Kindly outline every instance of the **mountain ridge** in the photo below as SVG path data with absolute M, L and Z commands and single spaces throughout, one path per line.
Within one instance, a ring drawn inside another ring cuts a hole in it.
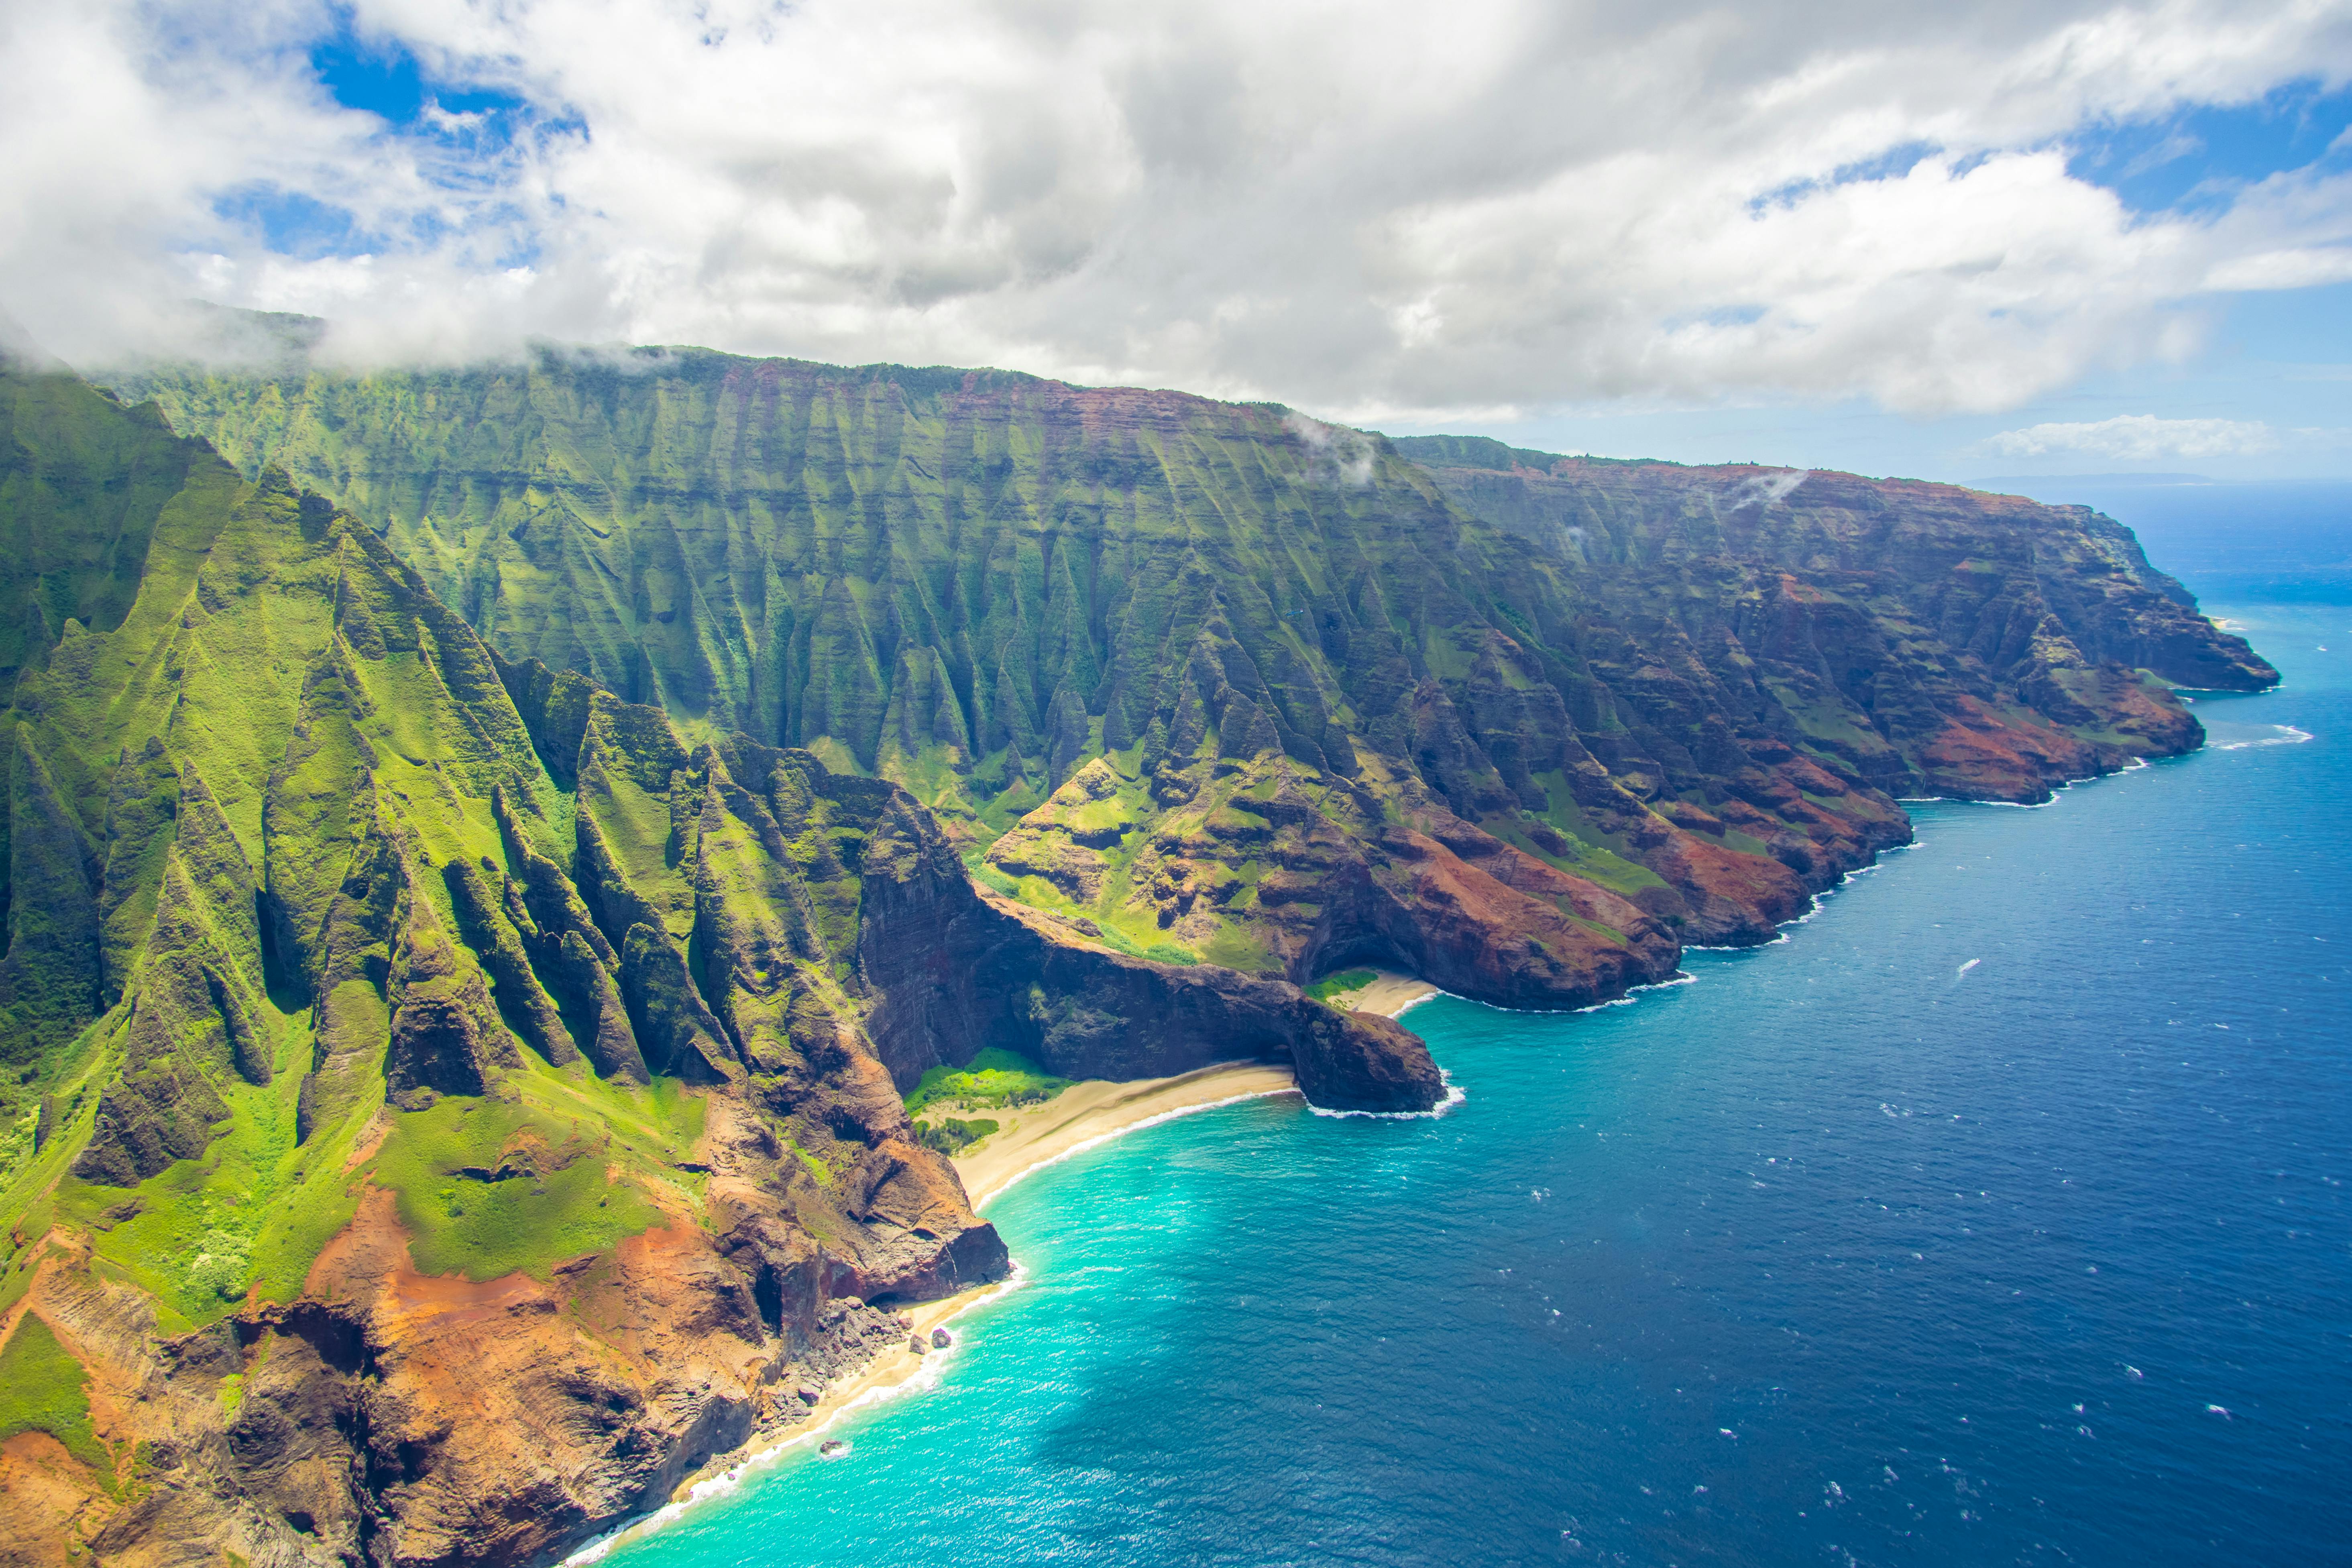
M 2041 800 L 2055 784 L 2194 744 L 2198 731 L 2164 680 L 2261 686 L 2275 673 L 2187 609 L 2186 596 L 2111 521 L 1946 487 L 1782 470 L 1567 458 L 1465 437 L 1381 438 L 1270 407 L 985 373 L 910 372 L 658 350 L 625 376 L 562 353 L 470 370 L 257 377 L 152 371 L 121 383 L 246 462 L 283 459 L 370 519 L 508 653 L 588 669 L 627 695 L 898 779 L 1025 900 L 1142 943 L 1167 939 L 1258 972 L 1309 980 L 1355 939 L 1183 893 L 1213 883 L 1202 856 L 1234 794 L 1211 773 L 1276 749 L 1312 779 L 1371 791 L 1383 812 L 1435 808 L 1701 941 L 1762 941 L 1790 903 L 1903 836 L 1897 795 Z M 1087 762 L 1117 756 L 1123 792 L 1084 794 L 1012 835 Z M 1131 825 L 1117 844 L 1081 844 L 1055 817 L 1116 813 Z M 2109 599 L 2165 621 L 2158 642 L 2111 635 Z M 1570 532 L 1612 541 L 1610 552 L 1562 548 Z M 1903 594 L 1959 575 L 1969 593 Z M 1448 451 L 1527 471 L 1456 466 Z M 1206 858 L 1248 863 L 1238 839 Z M 1360 841 L 1345 809 L 1327 826 Z
M 1279 982 L 1128 957 L 994 900 L 903 790 L 738 734 L 688 742 L 660 710 L 621 702 L 580 675 L 499 659 L 369 528 L 270 468 L 248 482 L 194 441 L 64 376 L 0 376 L 15 420 L 0 458 L 10 475 L 90 473 L 40 525 L 119 538 L 107 476 L 142 469 L 104 442 L 44 443 L 44 431 L 100 429 L 183 480 L 140 519 L 145 546 L 126 603 L 105 579 L 22 668 L 8 710 L 7 943 L 0 975 L 7 1143 L 0 1149 L 0 1310 L 57 1340 L 91 1381 L 77 1409 L 103 1458 L 56 1448 L 58 1417 L 0 1447 L 0 1521 L 36 1560 L 228 1549 L 248 1559 L 536 1562 L 654 1504 L 693 1466 L 805 1412 L 793 1388 L 850 1370 L 900 1332 L 886 1309 L 1000 1278 L 1009 1260 L 943 1157 L 916 1139 L 895 1079 L 983 1043 L 1019 1047 L 1065 1076 L 1150 1076 L 1238 1057 L 1291 1063 L 1304 1093 L 1334 1110 L 1426 1110 L 1444 1090 L 1423 1047 L 1391 1023 L 1336 1013 Z
M 843 1372 L 899 1332 L 887 1309 L 1001 1273 L 1004 1248 L 904 1110 L 923 1072 L 1003 1046 L 1062 1078 L 1160 1076 L 1240 1056 L 1291 1064 L 1306 1094 L 1332 1110 L 1427 1110 L 1445 1088 L 1409 1030 L 1308 1000 L 1299 984 L 1370 962 L 1508 1007 L 1585 1007 L 1672 976 L 1685 944 L 1756 942 L 1910 830 L 1898 793 L 2015 799 L 2202 741 L 2174 683 L 2261 689 L 2277 675 L 2098 514 L 1906 480 L 1570 458 L 1463 437 L 1387 439 L 1267 406 L 982 371 L 836 368 L 697 351 L 541 352 L 516 363 L 355 374 L 309 366 L 282 330 L 279 358 L 239 372 L 152 364 L 102 379 L 0 370 L 0 655 L 11 650 L 0 1019 L 0 1313 L 37 1323 L 89 1377 L 83 1417 L 0 1442 L 5 1520 L 36 1562 L 211 1552 L 290 1563 L 540 1563 L 666 1494 L 696 1464 L 794 1417 L 798 1383 Z

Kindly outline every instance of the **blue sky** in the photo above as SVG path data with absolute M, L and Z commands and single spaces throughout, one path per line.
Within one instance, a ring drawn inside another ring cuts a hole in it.
M 2208 346 L 2185 363 L 2095 374 L 2002 413 L 1922 417 L 1891 413 L 1858 398 L 1837 403 L 1769 402 L 1711 408 L 1552 413 L 1523 420 L 1383 423 L 1391 435 L 1466 430 L 1541 450 L 1696 462 L 1754 461 L 1796 467 L 1830 468 L 1885 476 L 1958 480 L 1999 476 L 2180 471 L 2236 479 L 2352 477 L 2352 284 L 2286 291 L 2237 294 L 2209 304 Z M 2280 447 L 2240 456 L 2115 458 L 2086 450 L 2025 458 L 1985 444 L 2001 433 L 2045 424 L 2095 425 L 2120 416 L 2263 424 L 2282 434 Z M 2298 429 L 2328 433 L 2294 439 Z
M 526 100 L 513 92 L 482 85 L 439 80 L 429 75 L 412 49 L 394 34 L 364 39 L 353 31 L 348 15 L 332 32 L 313 43 L 306 56 L 320 85 L 341 105 L 377 115 L 394 126 L 416 128 L 429 100 L 452 112 L 505 111 L 523 109 Z
M 310 42 L 300 57 L 319 89 L 331 104 L 369 117 L 382 143 L 406 147 L 425 184 L 464 203 L 494 190 L 501 164 L 512 157 L 519 141 L 577 126 L 505 87 L 478 80 L 450 79 L 429 69 L 396 34 L 361 35 L 346 9 L 331 13 L 331 30 Z M 445 211 L 407 211 L 396 226 L 373 222 L 347 205 L 278 182 L 257 181 L 223 191 L 213 203 L 213 214 L 257 239 L 264 252 L 298 260 L 367 256 L 411 244 L 430 247 L 457 227 Z M 510 267 L 531 260 L 535 250 L 527 237 L 501 247 L 497 263 Z M 501 205 L 493 213 L 510 221 L 519 215 Z
M 1740 406 L 1563 411 L 1475 426 L 1475 432 L 1538 449 L 1699 462 L 1750 460 L 1950 480 L 1995 476 L 2183 470 L 2223 478 L 2352 477 L 2352 283 L 2217 295 L 2196 305 L 2203 345 L 2184 363 L 2092 374 L 2000 414 L 1922 418 L 1893 414 L 1858 398 L 1830 404 L 1761 401 Z M 2235 107 L 2196 106 L 2146 119 L 2087 124 L 2065 139 L 2070 174 L 2116 193 L 2135 216 L 2207 212 L 2273 176 L 2352 167 L 2352 90 L 2302 79 Z M 2077 450 L 2027 457 L 1984 446 L 1999 433 L 2044 424 L 2095 424 L 2120 416 L 2264 424 L 2282 434 L 2278 449 L 2244 455 L 2127 459 Z M 1415 434 L 1473 426 L 1444 421 L 1391 425 L 1391 434 Z M 2330 433 L 2295 439 L 2299 429 Z
M 72 360 L 152 351 L 178 299 L 316 314 L 331 322 L 322 351 L 350 363 L 509 353 L 528 341 L 688 343 L 834 361 L 997 365 L 1070 379 L 1281 401 L 1322 417 L 1394 431 L 1472 430 L 1548 449 L 1821 466 L 1936 477 L 2144 469 L 2244 477 L 2352 472 L 2352 2 L 2043 0 L 2032 8 L 1820 0 L 1661 0 L 1636 10 L 1592 0 L 1459 0 L 1439 26 L 1412 0 L 1199 0 L 1182 8 L 1030 0 L 274 0 L 232 14 L 203 0 L 90 0 L 0 18 L 0 303 Z

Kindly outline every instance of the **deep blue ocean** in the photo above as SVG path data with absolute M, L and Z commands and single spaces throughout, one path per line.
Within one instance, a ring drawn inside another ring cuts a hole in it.
M 2286 672 L 2274 695 L 2200 698 L 2208 751 L 2071 789 L 2046 809 L 1918 805 L 1919 846 L 1853 879 L 1773 947 L 1689 955 L 1690 982 L 1582 1015 L 1517 1015 L 1443 998 L 1408 1015 L 1468 1100 L 1434 1121 L 1321 1118 L 1290 1099 L 1229 1106 L 1147 1129 L 1031 1176 L 989 1207 L 1027 1273 L 1024 1285 L 968 1316 L 938 1384 L 849 1417 L 842 1459 L 793 1450 L 606 1559 L 615 1568 L 822 1564 L 2316 1563 L 2352 1552 L 2352 573 L 2342 572 L 2346 489 L 2294 527 L 2278 491 L 2228 486 L 2164 513 L 2128 494 L 2095 499 L 2147 531 L 2152 552 Z

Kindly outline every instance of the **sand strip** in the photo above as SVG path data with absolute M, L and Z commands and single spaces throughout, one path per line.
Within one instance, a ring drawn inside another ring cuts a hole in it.
M 563 1560 L 563 1568 L 597 1562 L 615 1546 L 656 1533 L 691 1505 L 737 1489 L 751 1470 L 768 1466 L 792 1449 L 816 1445 L 832 1426 L 850 1412 L 879 1402 L 903 1389 L 935 1384 L 953 1353 L 952 1348 L 919 1356 L 900 1339 L 856 1373 L 829 1384 L 805 1420 L 706 1463 L 680 1481 L 667 1503 L 578 1548 Z M 899 1315 L 913 1320 L 907 1335 L 928 1339 L 932 1330 L 1019 1283 L 1017 1271 L 1013 1279 L 963 1291 L 949 1298 L 899 1308 Z
M 1396 1017 L 1413 1005 L 1442 994 L 1437 988 L 1422 980 L 1394 971 L 1374 970 L 1376 979 L 1357 990 L 1335 994 L 1329 999 L 1331 1005 L 1349 1010 Z
M 975 1209 L 1030 1171 L 1114 1134 L 1170 1114 L 1246 1098 L 1296 1091 L 1295 1076 L 1289 1067 L 1263 1063 L 1218 1064 L 1176 1077 L 1127 1081 L 1090 1080 L 1078 1083 L 1043 1105 L 1015 1111 L 977 1110 L 962 1113 L 999 1121 L 1001 1130 L 952 1160 Z M 1332 997 L 1333 1005 L 1393 1017 L 1442 993 L 1426 982 L 1395 972 L 1377 969 L 1374 980 L 1359 990 Z
M 1044 1104 L 1013 1111 L 987 1110 L 969 1113 L 999 1121 L 1001 1130 L 952 1161 L 976 1209 L 1033 1169 L 1066 1156 L 1080 1148 L 1166 1115 L 1237 1100 L 1296 1091 L 1295 1077 L 1289 1067 L 1261 1063 L 1219 1064 L 1171 1078 L 1127 1081 L 1090 1080 L 1077 1083 Z

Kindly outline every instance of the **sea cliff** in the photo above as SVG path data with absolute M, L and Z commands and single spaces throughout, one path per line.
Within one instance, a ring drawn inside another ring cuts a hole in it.
M 352 376 L 290 361 L 265 374 L 150 366 L 105 377 L 120 398 L 58 373 L 0 375 L 0 688 L 9 699 L 0 1107 L 0 1562 L 541 1563 L 665 1497 L 695 1465 L 797 1420 L 826 1382 L 903 1337 L 895 1310 L 1001 1276 L 1008 1259 L 944 1157 L 916 1141 L 902 1097 L 929 1070 L 1004 1047 L 1067 1079 L 1154 1079 L 1240 1058 L 1279 1065 L 1331 1110 L 1426 1110 L 1445 1093 L 1425 1047 L 1401 1025 L 1315 1002 L 1299 985 L 1368 963 L 1507 1007 L 1581 1007 L 1671 976 L 1686 944 L 1755 942 L 1909 830 L 1900 795 L 2042 800 L 2057 783 L 2200 743 L 2175 685 L 2259 689 L 2277 677 L 2100 516 L 1940 486 L 1767 469 L 1603 463 L 1447 438 L 1393 442 L 1273 408 L 980 372 L 836 368 L 703 353 L 542 353 L 518 363 Z

